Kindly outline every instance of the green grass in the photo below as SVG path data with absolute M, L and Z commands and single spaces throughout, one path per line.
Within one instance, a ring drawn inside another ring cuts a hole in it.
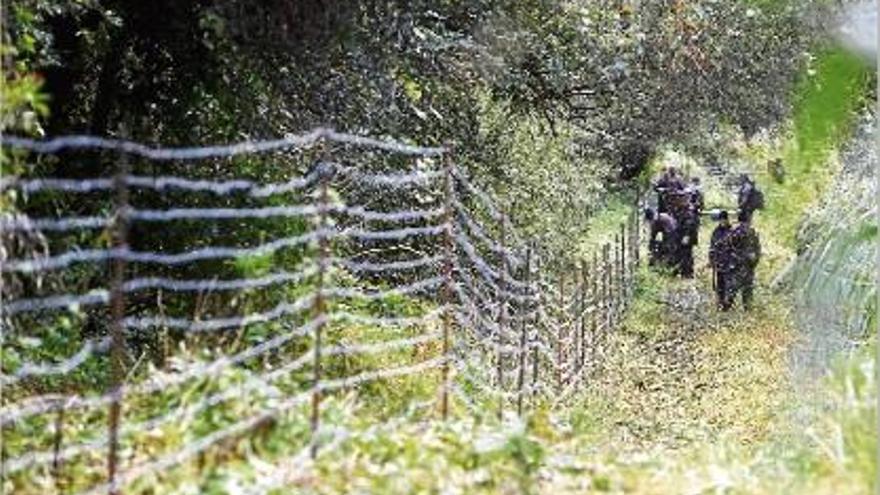
M 873 71 L 857 56 L 835 47 L 828 47 L 817 55 L 810 75 L 806 75 L 795 90 L 795 110 L 791 125 L 791 136 L 784 144 L 782 150 L 752 149 L 752 157 L 761 168 L 771 156 L 783 156 L 786 178 L 783 184 L 772 183 L 769 178 L 759 175 L 759 183 L 766 192 L 767 206 L 764 217 L 783 243 L 791 248 L 795 247 L 797 230 L 803 211 L 820 197 L 836 172 L 835 148 L 848 134 L 855 116 L 871 94 Z
M 704 257 L 699 280 L 692 286 L 643 270 L 637 297 L 622 329 L 612 336 L 603 370 L 590 380 L 590 387 L 566 406 L 553 409 L 541 403 L 522 421 L 497 422 L 490 399 L 477 397 L 480 414 L 472 415 L 457 401 L 449 422 L 427 421 L 437 417 L 436 410 L 405 413 L 409 402 L 431 398 L 439 378 L 435 371 L 328 397 L 322 407 L 325 428 L 348 431 L 348 439 L 322 449 L 317 461 L 297 457 L 309 438 L 308 409 L 303 405 L 248 436 L 140 480 L 126 489 L 125 493 L 231 493 L 277 477 L 276 493 L 642 493 L 867 494 L 877 472 L 874 441 L 877 436 L 876 384 L 870 347 L 840 364 L 821 387 L 831 407 L 817 412 L 806 432 L 788 420 L 790 390 L 786 375 L 786 352 L 795 336 L 785 296 L 760 290 L 761 307 L 753 313 L 717 314 L 708 298 L 699 301 L 696 310 L 672 319 L 668 302 L 698 294 L 711 297 Z M 818 56 L 814 75 L 801 83 L 789 141 L 780 150 L 755 146 L 747 151 L 756 168 L 775 153 L 784 153 L 788 178 L 782 186 L 760 179 L 768 195 L 768 208 L 757 219 L 767 254 L 760 276 L 765 283 L 795 248 L 795 234 L 803 210 L 814 202 L 833 177 L 833 147 L 846 135 L 852 115 L 868 85 L 866 69 L 853 57 L 832 47 Z M 198 437 L 271 404 L 274 399 L 261 394 L 228 401 L 224 406 L 155 431 L 136 434 L 139 449 L 125 451 L 126 463 L 151 459 L 193 443 Z M 145 419 L 244 380 L 271 363 L 259 363 L 153 396 L 126 401 L 127 419 Z M 618 197 L 588 223 L 588 234 L 578 239 L 577 250 L 584 255 L 611 238 L 630 210 L 627 201 Z M 396 352 L 386 356 L 332 361 L 327 368 L 348 374 L 424 359 L 437 353 L 436 347 L 426 346 L 413 353 Z M 69 493 L 105 478 L 103 451 L 93 451 L 64 467 L 64 483 Z M 365 325 L 333 325 L 327 331 L 329 344 L 371 341 L 410 336 L 412 328 L 393 333 Z M 51 419 L 22 426 L 16 436 L 5 435 L 6 447 L 19 455 L 35 440 L 48 449 L 53 441 Z M 55 491 L 56 481 L 48 468 L 4 479 L 4 491 L 27 494 Z M 407 298 L 375 302 L 352 302 L 345 309 L 371 315 L 407 315 L 426 309 Z M 67 418 L 66 445 L 106 430 L 106 410 Z M 236 268 L 248 274 L 265 272 L 267 259 L 240 259 Z M 304 389 L 305 374 L 278 385 L 283 394 Z M 206 359 L 182 350 L 177 360 Z M 876 237 L 876 227 L 858 232 L 860 237 Z M 558 198 L 548 196 L 545 203 L 553 205 Z M 725 199 L 717 190 L 706 195 Z
M 619 233 L 621 225 L 625 223 L 632 212 L 634 201 L 628 194 L 618 193 L 607 198 L 604 207 L 589 219 L 584 232 L 578 238 L 576 259 L 590 259 L 593 253 L 600 252 L 603 244 L 609 243 L 613 245 L 615 235 Z

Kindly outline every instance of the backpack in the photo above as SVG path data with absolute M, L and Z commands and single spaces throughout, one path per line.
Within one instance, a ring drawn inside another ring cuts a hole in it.
M 733 252 L 732 254 L 738 263 L 743 263 L 747 266 L 753 269 L 757 264 L 761 256 L 761 248 L 759 236 L 755 230 L 751 227 L 746 227 L 739 225 L 733 231 L 731 237 L 732 248 Z
M 746 209 L 751 211 L 764 208 L 764 197 L 763 192 L 756 187 L 754 183 L 749 182 L 740 189 L 739 193 L 738 202 L 740 209 Z
M 754 195 L 754 204 L 756 209 L 764 209 L 765 206 L 764 195 L 762 191 L 754 187 L 752 194 Z

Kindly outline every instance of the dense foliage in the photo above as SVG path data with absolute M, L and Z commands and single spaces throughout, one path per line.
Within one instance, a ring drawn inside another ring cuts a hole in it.
M 3 130 L 36 136 L 87 133 L 169 145 L 195 145 L 276 137 L 324 125 L 356 133 L 454 147 L 454 159 L 502 201 L 516 223 L 558 267 L 594 253 L 597 239 L 612 234 L 660 150 L 703 145 L 707 135 L 724 135 L 725 145 L 790 122 L 795 135 L 788 183 L 768 195 L 775 221 L 761 219 L 770 253 L 762 268 L 768 272 L 790 253 L 796 223 L 830 174 L 814 174 L 846 131 L 843 124 L 866 89 L 864 70 L 838 51 L 816 50 L 828 8 L 824 0 L 518 0 L 217 1 L 18 0 L 5 6 L 2 46 L 4 88 L 0 108 Z M 426 424 L 401 412 L 435 395 L 436 375 L 366 387 L 327 400 L 324 422 L 354 434 L 338 448 L 328 448 L 315 464 L 275 462 L 303 448 L 308 429 L 305 408 L 189 464 L 142 481 L 134 490 L 235 491 L 259 478 L 317 492 L 460 489 L 466 491 L 654 490 L 660 492 L 748 487 L 756 492 L 802 491 L 835 482 L 856 492 L 876 469 L 863 442 L 877 425 L 867 360 L 843 374 L 838 418 L 824 418 L 838 437 L 815 434 L 816 443 L 843 443 L 834 460 L 805 447 L 782 461 L 762 450 L 720 449 L 732 459 L 645 457 L 647 466 L 616 458 L 603 462 L 583 453 L 605 443 L 667 436 L 684 443 L 703 431 L 728 433 L 743 443 L 763 442 L 780 405 L 790 326 L 779 295 L 769 299 L 769 309 L 737 322 L 700 311 L 685 312 L 686 323 L 668 317 L 669 308 L 693 296 L 643 273 L 633 312 L 582 407 L 536 412 L 526 424 L 495 424 L 492 399 L 479 398 L 474 416 L 455 408 L 448 424 Z M 29 360 L 54 361 L 109 326 L 103 312 L 71 308 L 67 313 L 17 322 L 2 351 L 4 373 Z M 267 339 L 280 328 L 259 323 L 228 338 L 130 335 L 130 374 L 175 374 L 185 367 Z M 213 430 L 308 386 L 312 377 L 304 371 L 268 391 L 135 437 L 141 460 L 194 443 Z M 322 154 L 318 151 L 189 163 L 129 163 L 139 173 L 278 181 L 305 173 Z M 237 246 L 305 231 L 305 221 L 270 219 L 220 229 L 197 223 L 175 225 L 174 236 L 134 231 L 134 249 L 182 253 L 210 240 Z M 299 342 L 277 353 L 183 387 L 126 402 L 128 419 L 146 419 L 272 368 L 305 351 Z M 287 288 L 184 300 L 165 295 L 128 300 L 132 313 L 157 306 L 171 314 L 249 313 L 313 290 L 304 282 Z M 82 178 L 110 174 L 120 164 L 116 156 L 86 153 L 27 159 L 4 149 L 0 164 L 4 173 Z M 203 278 L 251 277 L 299 267 L 314 254 L 304 247 L 278 256 L 243 258 L 173 270 L 175 275 Z M 108 213 L 110 200 L 96 196 L 24 195 L 0 194 L 0 212 L 19 209 L 35 216 Z M 81 292 L 105 283 L 106 269 L 99 265 L 35 280 L 4 279 L 4 296 Z M 3 398 L 63 390 L 103 391 L 109 382 L 107 361 L 95 359 L 72 373 L 72 381 L 39 378 Z M 6 438 L 6 453 L 21 454 L 36 445 L 51 449 L 53 429 L 42 421 L 25 422 Z M 433 302 L 395 297 L 341 307 L 363 316 L 417 314 Z M 363 188 L 341 189 L 340 197 L 381 209 L 402 204 L 437 205 L 431 195 L 399 197 Z M 342 324 L 330 328 L 327 345 L 412 336 L 369 325 Z M 385 367 L 413 357 L 403 350 L 385 358 L 328 360 L 328 377 Z M 406 169 L 426 164 L 334 149 L 334 158 L 362 169 Z M 132 199 L 141 208 L 217 206 L 196 195 L 136 194 Z M 71 489 L 104 478 L 102 451 L 66 467 Z M 107 426 L 102 413 L 67 416 L 72 432 L 64 442 L 86 441 Z M 109 234 L 51 236 L 54 249 L 107 247 Z M 48 249 L 46 237 L 2 237 L 3 257 Z M 22 470 L 12 482 L 41 493 L 54 481 Z M 750 161 L 749 172 L 789 150 L 772 149 Z M 305 202 L 293 193 L 273 198 L 273 205 Z M 163 346 L 163 362 L 136 359 Z M 241 198 L 223 199 L 225 207 L 252 206 Z M 346 286 L 348 275 L 333 274 L 331 282 Z M 427 345 L 413 354 L 432 355 L 438 350 Z M 377 249 L 377 260 L 396 254 Z M 697 310 L 709 304 L 695 296 Z
M 400 137 L 431 144 L 455 143 L 457 160 L 470 166 L 480 179 L 512 198 L 517 223 L 543 238 L 551 251 L 570 250 L 568 228 L 584 228 L 591 213 L 601 207 L 601 186 L 637 175 L 661 143 L 686 141 L 692 134 L 718 122 L 733 124 L 749 134 L 787 115 L 789 87 L 798 71 L 809 61 L 808 45 L 815 33 L 823 2 L 621 1 L 437 1 L 292 2 L 282 1 L 156 2 L 20 0 L 9 5 L 6 60 L 16 62 L 5 74 L 13 83 L 43 79 L 41 94 L 48 95 L 50 113 L 37 127 L 32 118 L 27 130 L 55 135 L 78 131 L 169 144 L 189 144 L 271 137 L 324 124 L 354 132 Z M 275 175 L 278 170 L 259 170 L 258 175 Z

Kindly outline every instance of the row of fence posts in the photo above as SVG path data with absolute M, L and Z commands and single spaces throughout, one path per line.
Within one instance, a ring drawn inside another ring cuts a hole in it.
M 110 260 L 110 350 L 111 376 L 110 391 L 112 398 L 109 408 L 108 423 L 109 435 L 107 459 L 109 495 L 116 495 L 121 492 L 117 482 L 119 467 L 119 432 L 124 421 L 123 408 L 123 385 L 125 374 L 124 363 L 126 351 L 124 320 L 126 316 L 126 303 L 124 285 L 126 280 L 127 264 L 124 258 L 117 257 Z M 329 224 L 331 172 L 327 169 L 320 170 L 317 187 L 318 268 L 316 276 L 316 290 L 311 312 L 316 323 L 313 336 L 314 342 L 314 363 L 311 404 L 311 418 L 312 440 L 310 444 L 310 454 L 314 457 L 317 451 L 317 435 L 320 424 L 320 414 L 322 367 L 322 332 L 326 316 L 326 302 L 323 291 L 327 271 L 332 253 L 329 239 L 325 230 Z M 113 244 L 116 249 L 128 249 L 129 235 L 127 213 L 130 209 L 128 189 L 125 179 L 129 172 L 128 161 L 124 154 L 119 160 L 114 180 L 115 194 L 114 205 Z M 57 403 L 57 418 L 55 422 L 55 438 L 53 442 L 54 457 L 52 468 L 58 490 L 63 493 L 64 489 L 62 466 L 60 455 L 63 440 L 64 404 L 63 399 Z M 448 328 L 444 338 L 444 353 L 448 352 Z
M 603 341 L 619 321 L 633 293 L 634 280 L 640 257 L 640 221 L 637 201 L 634 209 L 621 225 L 612 242 L 607 242 L 589 259 L 582 259 L 576 268 L 570 295 L 566 296 L 568 278 L 564 269 L 559 271 L 555 332 L 540 315 L 552 302 L 544 295 L 535 302 L 525 299 L 512 308 L 507 282 L 512 270 L 507 249 L 507 226 L 501 221 L 500 252 L 497 270 L 499 274 L 497 350 L 495 362 L 497 387 L 503 392 L 505 375 L 505 334 L 509 329 L 512 314 L 518 314 L 518 337 L 515 367 L 515 408 L 518 415 L 523 415 L 527 397 L 535 397 L 541 385 L 543 365 L 539 348 L 543 336 L 553 336 L 557 362 L 548 366 L 553 370 L 556 389 L 561 392 L 564 385 L 582 379 L 574 375 L 595 367 L 599 361 Z M 108 419 L 109 437 L 107 459 L 109 494 L 114 495 L 120 492 L 117 482 L 119 454 L 119 433 L 124 417 L 122 412 L 125 345 L 123 322 L 126 310 L 124 285 L 127 267 L 124 258 L 111 259 L 110 319 L 112 378 L 110 388 L 113 395 Z M 318 268 L 316 292 L 311 316 L 318 321 L 313 334 L 314 350 L 311 408 L 311 456 L 317 454 L 322 388 L 322 331 L 327 309 L 322 289 L 332 253 L 326 232 L 330 208 L 329 171 L 320 173 L 318 187 Z M 442 318 L 442 353 L 445 359 L 441 367 L 440 414 L 445 420 L 449 415 L 450 362 L 456 331 L 453 314 L 455 274 L 454 208 L 455 179 L 448 153 L 444 163 L 445 177 L 444 190 L 447 228 L 442 247 L 446 259 L 442 269 L 444 280 L 440 295 L 441 302 L 448 308 Z M 129 168 L 124 156 L 118 162 L 115 204 L 114 247 L 125 249 L 128 245 L 128 225 L 126 214 L 130 210 L 126 178 Z M 541 267 L 532 247 L 527 247 L 520 265 L 521 279 L 527 287 L 536 287 L 540 283 Z M 55 430 L 53 470 L 59 490 L 63 491 L 61 462 L 58 457 L 62 448 L 64 413 L 64 402 L 59 400 Z M 564 304 L 576 297 L 575 314 L 572 318 Z M 506 405 L 505 393 L 501 393 L 497 415 L 503 415 Z M 564 366 L 569 373 L 563 376 Z
M 124 362 L 126 351 L 124 320 L 126 316 L 126 304 L 124 286 L 126 280 L 127 264 L 124 258 L 118 257 L 110 260 L 110 343 L 111 376 L 110 391 L 113 399 L 110 403 L 108 419 L 108 442 L 107 461 L 109 494 L 117 495 L 120 491 L 117 481 L 119 466 L 119 433 L 124 420 L 123 409 L 123 383 L 125 375 Z M 315 295 L 311 310 L 312 319 L 316 322 L 313 335 L 314 350 L 310 421 L 312 436 L 309 449 L 313 458 L 316 454 L 318 447 L 317 437 L 320 426 L 320 408 L 322 393 L 322 332 L 327 315 L 326 300 L 323 292 L 327 272 L 332 254 L 330 240 L 326 234 L 331 208 L 330 185 L 332 174 L 330 169 L 319 165 L 317 189 L 317 221 L 318 257 Z M 129 242 L 128 220 L 126 215 L 130 208 L 128 189 L 126 178 L 130 171 L 127 158 L 123 154 L 118 160 L 114 183 L 115 188 L 113 233 L 114 247 L 118 249 L 127 249 Z M 64 403 L 60 400 L 57 405 L 57 417 L 55 428 L 53 471 L 59 491 L 63 491 L 60 455 L 63 437 Z M 444 324 L 442 353 L 449 356 L 451 337 L 451 322 L 447 320 Z M 446 210 L 451 213 L 452 184 L 451 165 L 447 165 Z M 444 299 L 452 300 L 451 284 L 452 267 L 448 262 L 444 271 L 448 280 L 444 287 Z M 441 408 L 444 418 L 448 413 L 448 394 L 444 386 Z M 451 252 L 454 245 L 451 235 L 446 235 L 445 250 Z M 443 365 L 444 381 L 449 374 L 448 361 Z M 321 143 L 320 150 L 326 157 L 326 144 Z M 451 215 L 447 215 L 447 221 L 452 222 Z
M 574 268 L 558 270 L 555 295 L 538 288 L 538 301 L 532 304 L 528 298 L 518 302 L 510 300 L 508 278 L 519 280 L 527 287 L 538 287 L 541 282 L 541 267 L 530 245 L 525 248 L 519 277 L 512 277 L 510 258 L 507 252 L 506 224 L 500 221 L 500 254 L 497 261 L 498 289 L 495 293 L 498 308 L 494 342 L 495 346 L 493 382 L 499 391 L 497 416 L 502 417 L 507 406 L 507 397 L 514 396 L 516 414 L 522 417 L 526 397 L 533 397 L 541 387 L 541 379 L 552 378 L 551 389 L 560 394 L 568 384 L 580 387 L 584 373 L 596 371 L 602 357 L 602 347 L 610 333 L 620 324 L 633 296 L 641 253 L 640 199 L 638 195 L 633 206 L 610 240 L 603 243 L 591 258 L 581 259 Z M 446 419 L 448 412 L 446 391 L 449 386 L 449 369 L 444 367 L 442 415 Z M 507 394 L 505 388 L 505 370 L 513 367 L 515 394 Z M 450 315 L 444 322 L 444 340 L 453 338 L 456 332 Z M 556 363 L 541 363 L 540 345 L 547 346 Z M 510 352 L 511 346 L 505 336 L 517 330 L 519 334 L 515 352 Z M 447 257 L 454 258 L 454 242 L 447 241 Z M 446 272 L 449 284 L 455 283 L 452 269 Z M 443 301 L 451 303 L 451 290 Z M 510 321 L 518 321 L 518 327 L 514 329 Z M 542 314 L 556 321 L 547 321 Z M 444 352 L 451 348 L 445 343 Z M 515 355 L 514 361 L 505 357 Z

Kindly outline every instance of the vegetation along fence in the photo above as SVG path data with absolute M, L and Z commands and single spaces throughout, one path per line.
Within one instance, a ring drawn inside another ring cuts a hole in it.
M 394 425 L 386 419 L 421 410 L 423 417 L 473 414 L 521 414 L 539 401 L 562 403 L 586 381 L 601 358 L 604 340 L 619 320 L 629 300 L 639 256 L 639 216 L 635 207 L 614 238 L 581 264 L 550 275 L 537 250 L 515 230 L 501 207 L 474 183 L 447 149 L 422 147 L 319 129 L 278 140 L 199 148 L 153 148 L 129 142 L 77 136 L 41 141 L 6 136 L 2 142 L 8 170 L 19 172 L 0 181 L 7 213 L 3 215 L 2 425 L 4 478 L 21 488 L 38 474 L 47 475 L 65 493 L 117 493 L 136 480 L 155 475 L 277 426 L 281 418 L 300 417 L 303 427 L 289 433 L 302 447 L 297 456 L 314 456 L 343 437 L 321 427 L 330 396 L 355 392 L 376 411 L 377 427 Z M 184 176 L 164 175 L 170 168 Z

